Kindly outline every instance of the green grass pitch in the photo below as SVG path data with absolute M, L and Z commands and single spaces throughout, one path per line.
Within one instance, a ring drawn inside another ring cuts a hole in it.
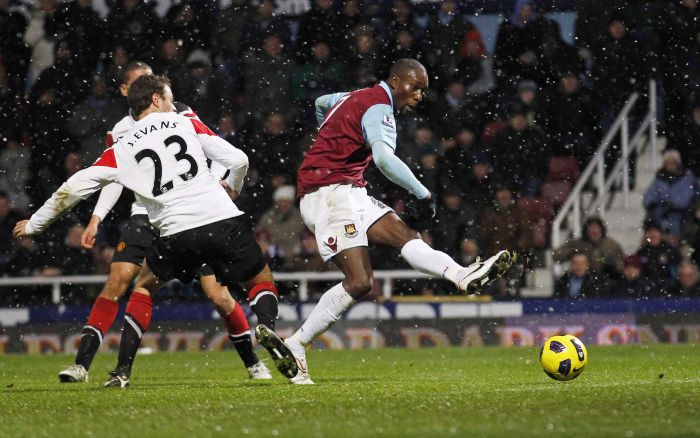
M 72 356 L 0 356 L 0 436 L 299 436 L 535 436 L 624 436 L 700 436 L 700 345 L 589 347 L 590 363 L 582 375 L 572 382 L 557 382 L 547 377 L 540 368 L 537 348 L 395 349 L 309 352 L 309 360 L 315 387 L 290 386 L 279 374 L 269 382 L 250 382 L 234 353 L 163 353 L 138 357 L 129 390 L 100 388 L 116 358 L 113 354 L 99 355 L 92 367 L 90 384 L 58 384 L 57 372 L 72 361 Z

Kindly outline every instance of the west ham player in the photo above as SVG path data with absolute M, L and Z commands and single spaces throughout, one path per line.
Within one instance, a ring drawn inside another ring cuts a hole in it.
M 88 371 L 102 341 L 103 336 L 112 327 L 118 311 L 118 300 L 126 293 L 139 271 L 147 251 L 157 236 L 159 231 L 149 223 L 146 209 L 138 198 L 132 205 L 130 218 L 118 242 L 106 283 L 94 304 L 87 322 L 82 332 L 74 364 L 59 373 L 59 380 L 64 383 L 88 381 Z M 232 299 L 227 287 L 219 284 L 210 267 L 203 267 L 199 274 L 202 288 L 204 292 L 214 305 L 221 317 L 232 341 L 251 379 L 272 379 L 271 375 L 264 363 L 260 362 L 253 348 L 247 317 L 241 307 Z M 93 248 L 100 223 L 112 209 L 121 195 L 123 188 L 120 184 L 110 184 L 102 190 L 90 220 L 82 236 L 82 244 L 85 249 Z M 126 65 L 122 74 L 122 83 L 119 88 L 122 95 L 127 98 L 130 85 L 141 76 L 152 73 L 150 66 L 143 62 L 135 61 Z M 126 134 L 136 122 L 131 115 L 127 115 L 115 125 L 106 138 L 107 147 Z M 190 117 L 197 117 L 186 105 L 175 103 L 177 112 Z M 214 173 L 223 177 L 226 170 L 216 163 L 212 163 Z
M 289 350 L 273 331 L 277 314 L 277 293 L 265 258 L 235 204 L 207 166 L 208 158 L 231 170 L 226 182 L 235 193 L 240 193 L 248 165 L 247 155 L 216 135 L 198 120 L 174 113 L 172 93 L 167 78 L 145 74 L 132 84 L 128 97 L 131 113 L 138 116 L 132 129 L 102 155 L 91 167 L 79 171 L 63 184 L 29 220 L 17 222 L 13 235 L 20 237 L 40 233 L 53 221 L 81 200 L 110 183 L 116 182 L 133 191 L 146 208 L 151 223 L 159 229 L 160 235 L 148 251 L 127 307 L 117 366 L 105 386 L 128 387 L 133 362 L 143 334 L 149 327 L 152 313 L 151 295 L 157 291 L 165 281 L 175 278 L 190 281 L 204 263 L 208 264 L 223 284 L 243 283 L 251 292 L 250 299 L 260 324 L 255 328 L 258 341 L 270 352 L 278 369 L 288 378 L 297 374 L 297 366 Z
M 297 188 L 303 220 L 316 237 L 320 253 L 324 260 L 332 259 L 345 275 L 344 281 L 329 289 L 322 297 L 300 329 L 285 341 L 297 360 L 299 373 L 289 381 L 296 384 L 312 384 L 306 364 L 305 349 L 315 337 L 327 330 L 352 305 L 371 290 L 373 280 L 367 242 L 389 246 L 398 249 L 405 260 L 415 269 L 437 278 L 445 278 L 467 293 L 476 293 L 486 284 L 504 273 L 513 261 L 509 251 L 503 251 L 484 261 L 463 268 L 444 253 L 431 248 L 387 206 L 368 195 L 363 173 L 372 159 L 386 177 L 415 195 L 414 219 L 419 223 L 432 219 L 435 213 L 433 195 L 394 154 L 396 147 L 396 131 L 394 111 L 411 111 L 421 101 L 428 84 L 427 71 L 417 60 L 401 59 L 392 66 L 388 79 L 366 89 L 323 96 L 316 100 L 316 115 L 320 125 L 316 140 L 305 156 L 298 173 Z

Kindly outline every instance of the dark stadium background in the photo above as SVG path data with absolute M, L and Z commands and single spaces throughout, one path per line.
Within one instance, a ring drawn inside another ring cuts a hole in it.
M 124 100 L 118 93 L 120 70 L 128 61 L 141 60 L 171 78 L 176 99 L 191 106 L 208 126 L 245 151 L 251 159 L 250 177 L 238 205 L 245 210 L 275 271 L 326 271 L 294 205 L 287 210 L 283 198 L 276 207 L 273 195 L 280 186 L 294 185 L 296 169 L 314 134 L 313 100 L 322 94 L 368 86 L 384 78 L 393 59 L 411 55 L 425 64 L 431 77 L 430 90 L 418 113 L 399 117 L 399 154 L 439 198 L 438 216 L 423 238 L 463 263 L 506 247 L 519 249 L 530 258 L 525 270 L 542 265 L 550 248 L 548 229 L 522 207 L 524 199 L 555 197 L 553 214 L 563 193 L 544 193 L 542 185 L 552 181 L 551 159 L 570 166 L 561 178 L 571 186 L 629 94 L 637 91 L 646 99 L 649 78 L 656 80 L 659 88 L 659 133 L 667 138 L 666 148 L 679 150 L 685 172 L 699 173 L 700 157 L 696 152 L 700 133 L 700 44 L 699 9 L 694 1 L 533 1 L 392 2 L 315 1 L 307 13 L 265 15 L 269 9 L 293 9 L 304 2 L 253 2 L 234 0 L 223 10 L 213 1 L 184 0 L 168 8 L 141 0 L 122 0 L 91 5 L 90 0 L 23 2 L 0 0 L 0 271 L 5 277 L 106 274 L 119 232 L 127 219 L 131 197 L 125 194 L 102 227 L 95 250 L 79 248 L 80 226 L 88 221 L 96 196 L 82 203 L 44 235 L 16 243 L 9 234 L 15 222 L 33 212 L 68 176 L 97 158 L 107 130 L 127 112 Z M 662 227 L 663 246 L 640 249 L 639 259 L 582 240 L 576 250 L 590 258 L 584 297 L 627 298 L 699 295 L 697 265 L 700 232 L 696 193 L 691 193 L 692 202 L 669 209 L 662 199 L 649 207 L 644 229 Z M 50 287 L 0 288 L 0 304 L 7 307 L 50 304 Z M 401 213 L 409 196 L 372 169 L 368 174 L 372 193 Z M 441 295 L 456 292 L 443 282 L 408 281 L 395 283 L 396 295 Z M 67 304 L 90 304 L 100 286 L 64 286 L 61 301 Z M 517 300 L 523 278 L 517 275 L 487 291 L 497 300 Z M 202 301 L 196 287 L 176 285 L 161 292 L 162 301 Z M 375 269 L 402 269 L 408 267 L 394 254 L 378 249 L 372 253 Z M 638 266 L 653 287 L 631 288 L 624 283 L 624 266 Z M 512 15 L 527 2 L 534 8 L 528 24 L 523 26 Z M 283 284 L 285 300 L 296 302 L 296 285 Z M 613 22 L 622 25 L 623 35 L 613 39 L 609 31 Z M 394 17 L 395 8 L 412 11 L 405 22 Z M 616 235 L 608 235 L 604 244 L 614 248 Z M 314 283 L 312 292 L 323 292 L 324 285 Z M 573 91 L 563 92 L 564 82 L 573 84 Z M 554 286 L 567 288 L 566 278 Z M 638 218 L 640 240 L 643 218 Z

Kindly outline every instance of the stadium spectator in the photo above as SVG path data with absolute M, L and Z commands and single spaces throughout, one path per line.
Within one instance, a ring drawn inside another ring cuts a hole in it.
M 348 79 L 351 89 L 370 87 L 378 82 L 381 78 L 385 76 L 387 68 L 385 59 L 381 49 L 375 38 L 373 29 L 368 26 L 362 26 L 356 33 L 350 54 L 346 61 L 348 68 Z
M 657 51 L 659 69 L 661 73 L 660 78 L 663 84 L 667 126 L 670 134 L 684 130 L 689 122 L 684 116 L 689 97 L 700 90 L 700 43 L 699 35 L 700 10 L 697 0 L 682 0 L 667 3 L 658 20 L 655 20 L 655 31 L 659 40 L 658 47 L 663 49 Z M 684 161 L 697 174 L 698 169 L 691 166 L 689 158 L 681 151 Z M 669 144 L 681 145 L 680 138 L 674 138 Z
M 293 205 L 296 199 L 294 186 L 286 185 L 276 189 L 273 195 L 274 206 L 263 214 L 256 227 L 256 232 L 266 232 L 270 237 L 270 241 L 277 249 L 280 255 L 285 260 L 283 266 L 285 267 L 293 262 L 293 255 L 299 252 L 300 236 L 305 227 L 298 208 Z
M 93 9 L 92 0 L 74 0 L 59 4 L 53 14 L 47 15 L 45 19 L 45 34 L 55 40 L 57 44 L 63 43 L 70 51 L 70 61 L 75 69 L 74 81 L 78 82 L 82 79 L 88 79 L 95 68 L 101 53 L 104 49 L 107 38 L 112 36 L 107 32 L 106 24 Z
M 473 24 L 458 10 L 458 6 L 456 0 L 447 0 L 441 2 L 436 12 L 431 15 L 425 32 L 426 34 L 425 42 L 427 69 L 435 74 L 435 78 L 431 82 L 431 88 L 439 92 L 445 89 L 449 81 L 458 80 L 469 84 L 480 76 L 480 64 L 483 46 L 480 35 Z M 472 52 L 477 51 L 476 55 L 470 52 L 470 48 L 466 46 L 465 40 L 469 42 L 475 42 L 478 48 L 471 48 Z M 460 55 L 460 47 L 465 44 L 464 55 L 459 61 L 455 54 Z M 478 61 L 476 65 L 472 65 L 475 56 Z
M 237 127 L 234 116 L 230 112 L 222 115 L 219 119 L 216 129 L 216 133 L 221 137 L 234 146 L 241 147 L 239 144 L 239 138 L 237 130 Z
M 479 240 L 483 254 L 491 254 L 504 249 L 516 250 L 524 254 L 531 250 L 531 239 L 530 222 L 527 215 L 515 206 L 512 190 L 508 186 L 504 185 L 497 189 L 492 203 L 482 211 L 479 223 Z
M 111 9 L 106 19 L 111 45 L 123 47 L 126 53 L 138 54 L 139 59 L 151 63 L 155 56 L 156 41 L 161 34 L 161 22 L 154 11 L 155 3 L 138 0 L 117 0 Z
M 623 277 L 616 283 L 612 291 L 612 296 L 623 298 L 635 298 L 650 297 L 659 295 L 659 291 L 655 284 L 646 276 L 642 274 L 642 263 L 641 258 L 637 255 L 629 255 L 624 261 Z
M 334 9 L 332 0 L 315 0 L 310 10 L 300 17 L 299 22 L 299 31 L 296 43 L 296 59 L 301 62 L 308 60 L 311 55 L 311 48 L 317 41 L 325 41 L 331 46 L 331 52 L 336 54 L 345 53 L 343 46 L 346 44 L 344 34 L 349 29 L 341 29 L 338 15 Z
M 171 4 L 164 18 L 164 23 L 168 24 L 161 29 L 161 34 L 178 41 L 182 46 L 187 55 L 195 49 L 200 49 L 209 50 L 208 43 L 211 39 L 213 32 L 213 28 L 210 24 L 215 22 L 214 15 L 211 10 L 195 0 L 185 0 Z
M 473 155 L 469 174 L 466 179 L 461 179 L 459 186 L 461 190 L 465 206 L 476 211 L 480 214 L 494 196 L 497 188 L 502 184 L 502 180 L 499 174 L 494 171 L 489 158 L 487 154 L 480 152 Z
M 25 212 L 28 211 L 31 200 L 27 191 L 27 185 L 31 178 L 30 170 L 31 160 L 31 150 L 14 139 L 8 139 L 4 147 L 0 152 L 0 190 L 8 196 L 13 209 Z
M 314 105 L 314 100 L 323 95 L 328 94 L 342 87 L 344 73 L 342 64 L 334 60 L 331 55 L 331 50 L 328 44 L 324 41 L 320 41 L 315 43 L 312 49 L 313 55 L 311 60 L 304 64 L 296 71 L 292 77 L 292 95 L 295 99 L 296 103 L 307 113 L 307 117 L 311 122 L 312 126 L 316 124 Z
M 525 113 L 527 121 L 529 125 L 539 125 L 541 122 L 542 115 L 540 114 L 542 105 L 539 87 L 533 80 L 527 79 L 518 82 L 514 99 L 510 94 L 507 94 L 505 102 L 504 100 L 501 105 L 507 112 L 509 105 L 520 105 Z
M 623 265 L 624 253 L 619 243 L 607 235 L 607 230 L 605 225 L 599 217 L 590 217 L 585 222 L 583 226 L 581 238 L 566 243 L 554 251 L 553 258 L 555 262 L 563 262 L 569 260 L 570 256 L 575 253 L 582 253 L 587 255 L 589 262 L 591 271 L 613 281 L 619 279 L 623 273 Z
M 185 75 L 178 78 L 173 78 L 172 92 L 178 101 L 185 102 L 196 110 L 197 115 L 208 125 L 214 126 L 223 112 L 230 111 L 233 107 L 233 86 L 229 81 L 229 77 L 222 72 L 218 67 L 212 66 L 207 57 L 195 57 L 191 56 L 186 66 Z
M 366 8 L 360 8 L 359 0 L 345 0 L 341 2 L 340 10 L 337 17 L 338 25 L 341 35 L 342 44 L 337 48 L 340 52 L 333 56 L 339 60 L 347 60 L 352 54 L 351 50 L 352 42 L 356 37 L 358 32 L 366 27 L 371 26 L 364 17 L 363 10 Z
M 242 46 L 244 50 L 251 48 L 262 47 L 265 36 L 270 35 L 274 35 L 278 37 L 284 45 L 291 45 L 291 38 L 289 24 L 285 17 L 280 15 L 275 15 L 276 1 L 272 0 L 262 0 L 258 4 L 253 13 L 248 16 L 246 22 L 241 23 L 245 30 L 243 34 Z
M 558 298 L 582 298 L 605 297 L 608 295 L 608 291 L 598 280 L 595 275 L 590 272 L 588 256 L 582 253 L 572 253 L 569 259 L 570 264 L 569 269 L 563 276 L 559 278 L 555 284 L 553 297 Z
M 55 62 L 41 73 L 34 83 L 30 93 L 30 105 L 35 104 L 45 92 L 52 93 L 51 104 L 60 111 L 70 112 L 76 104 L 82 101 L 87 95 L 89 90 L 88 81 L 83 81 L 84 78 L 74 59 L 77 55 L 66 41 L 56 44 Z M 59 117 L 60 113 L 52 115 L 55 118 Z
M 12 95 L 21 94 L 24 90 L 24 83 L 27 75 L 30 59 L 30 51 L 22 37 L 28 26 L 27 19 L 22 11 L 17 8 L 11 8 L 9 0 L 0 0 L 0 63 L 4 68 L 6 75 L 6 85 L 9 89 Z
M 105 133 L 118 121 L 124 116 L 120 106 L 115 105 L 114 99 L 108 94 L 104 78 L 97 76 L 92 79 L 90 95 L 80 104 L 76 107 L 68 123 L 69 132 L 78 140 L 81 153 L 88 163 L 94 162 L 104 152 L 104 141 Z
M 13 209 L 9 195 L 5 191 L 0 191 L 0 264 L 4 266 L 14 245 L 12 237 L 12 231 L 15 225 L 19 220 L 24 219 L 22 215 Z
M 631 93 L 646 83 L 646 69 L 636 40 L 628 31 L 625 16 L 621 13 L 615 13 L 609 18 L 607 31 L 599 43 L 593 47 L 593 59 L 592 76 L 593 86 L 601 102 L 605 107 L 609 124 Z
M 691 172 L 683 167 L 680 153 L 672 148 L 664 151 L 662 168 L 657 172 L 655 180 L 646 192 L 643 199 L 643 204 L 649 216 L 659 223 L 663 231 L 671 239 L 676 242 L 681 234 L 683 219 L 688 216 L 689 210 L 696 193 L 696 178 Z
M 677 267 L 681 260 L 681 255 L 678 249 L 663 240 L 663 232 L 660 225 L 651 219 L 644 224 L 645 232 L 642 244 L 636 254 L 642 259 L 643 273 L 653 281 L 661 290 L 665 290 L 669 283 L 675 279 L 677 274 Z
M 248 105 L 248 111 L 253 119 L 259 120 L 271 112 L 279 112 L 285 114 L 291 114 L 292 110 L 290 95 L 290 84 L 291 78 L 296 69 L 295 63 L 284 55 L 282 42 L 280 38 L 274 35 L 269 35 L 264 39 L 262 53 L 259 54 L 253 51 L 248 51 L 244 57 L 244 98 Z
M 441 203 L 437 210 L 436 216 L 431 231 L 434 247 L 441 250 L 454 259 L 459 259 L 463 240 L 467 239 L 472 240 L 478 239 L 478 219 L 477 212 L 473 209 L 463 207 L 461 193 L 458 187 L 450 187 L 441 195 Z
M 217 24 L 213 42 L 216 51 L 224 57 L 227 63 L 233 61 L 250 47 L 246 40 L 246 28 L 252 17 L 255 12 L 255 7 L 251 5 L 248 0 L 231 0 L 229 5 L 220 12 L 217 17 Z M 257 7 L 267 7 L 267 3 L 262 3 Z M 260 47 L 260 44 L 253 47 Z
M 565 70 L 560 73 L 557 85 L 543 100 L 543 128 L 546 132 L 554 153 L 558 155 L 572 155 L 577 158 L 580 167 L 584 168 L 595 150 L 597 137 L 598 117 L 597 105 L 589 90 L 583 87 L 576 73 L 570 70 Z
M 508 19 L 504 20 L 499 27 L 494 55 L 494 72 L 498 86 L 502 88 L 512 87 L 519 79 L 531 79 L 543 87 L 547 74 L 542 48 L 543 42 L 548 33 L 557 30 L 548 19 L 539 14 L 532 0 L 517 0 L 513 12 Z
M 155 61 L 153 66 L 153 70 L 172 79 L 185 76 L 185 57 L 184 52 L 179 42 L 171 37 L 162 41 Z
M 391 59 L 413 58 L 418 60 L 422 59 L 423 53 L 415 36 L 416 35 L 407 30 L 403 29 L 397 31 L 387 43 L 387 56 Z
M 388 24 L 384 28 L 388 31 L 388 35 L 383 36 L 385 41 L 389 41 L 401 31 L 405 31 L 412 35 L 417 35 L 417 28 L 415 22 L 415 17 L 413 12 L 412 3 L 410 0 L 394 0 L 391 9 Z
M 691 260 L 685 260 L 678 266 L 678 278 L 669 286 L 667 295 L 673 297 L 700 297 L 700 277 L 697 266 Z
M 321 272 L 330 270 L 334 267 L 333 263 L 325 263 L 319 254 L 317 244 L 315 237 L 309 230 L 304 227 L 300 234 L 300 246 L 299 250 L 294 256 L 292 261 L 288 266 L 288 270 L 296 272 Z M 320 294 L 324 293 L 332 284 L 318 281 L 308 283 L 309 300 L 317 300 Z
M 479 122 L 478 114 L 473 101 L 468 95 L 464 83 L 455 81 L 450 83 L 443 94 L 432 104 L 431 113 L 434 117 L 435 128 L 445 137 L 456 137 L 463 128 L 468 127 L 477 127 Z
M 683 111 L 683 127 L 675 132 L 670 130 L 668 144 L 674 145 L 680 153 L 682 161 L 689 170 L 695 175 L 700 175 L 700 148 L 696 147 L 700 144 L 700 88 L 696 97 L 692 99 L 688 109 Z M 700 35 L 698 42 L 699 48 L 700 52 Z M 697 65 L 700 69 L 700 60 Z
M 53 14 L 56 8 L 56 4 L 55 0 L 40 0 L 35 3 L 29 24 L 24 34 L 24 43 L 31 48 L 31 54 L 29 62 L 29 68 L 27 80 L 27 86 L 31 86 L 38 77 L 41 72 L 52 65 L 54 61 L 55 41 L 48 36 L 45 31 L 44 24 L 47 16 Z
M 108 93 L 118 98 L 115 100 L 114 105 L 121 108 L 120 112 L 123 114 L 128 111 L 128 106 L 123 98 L 122 100 L 119 91 L 119 86 L 122 82 L 123 73 L 125 68 L 130 61 L 129 55 L 123 47 L 119 45 L 112 47 L 111 52 L 107 54 L 109 63 L 105 72 L 104 75 Z
M 516 102 L 509 107 L 508 127 L 498 133 L 490 146 L 491 156 L 496 168 L 500 171 L 512 186 L 525 196 L 536 196 L 539 192 L 542 181 L 547 171 L 547 166 L 551 153 L 544 133 L 539 127 L 528 125 L 527 120 L 527 109 Z

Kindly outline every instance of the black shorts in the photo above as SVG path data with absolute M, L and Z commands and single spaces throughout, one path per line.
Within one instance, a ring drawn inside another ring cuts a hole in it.
M 176 278 L 187 284 L 200 274 L 204 264 L 208 265 L 216 276 L 218 281 L 225 285 L 232 285 L 254 278 L 265 266 L 267 261 L 256 241 L 248 224 L 242 217 L 238 216 L 171 235 L 158 238 L 146 256 L 150 268 L 159 280 L 166 281 Z
M 149 221 L 147 215 L 132 215 L 129 219 L 125 228 L 121 235 L 113 256 L 112 262 L 125 262 L 135 264 L 141 266 L 148 251 L 159 236 L 159 231 Z

